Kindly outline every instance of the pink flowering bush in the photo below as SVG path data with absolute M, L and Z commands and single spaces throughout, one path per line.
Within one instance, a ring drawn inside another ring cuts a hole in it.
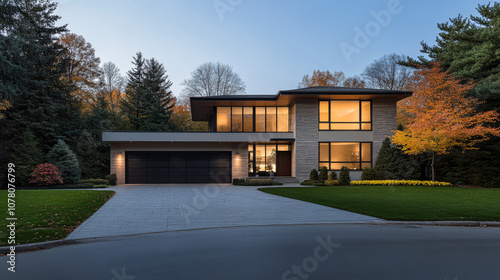
M 42 186 L 62 184 L 63 180 L 61 175 L 61 171 L 55 165 L 48 163 L 43 164 L 39 164 L 34 170 L 31 175 L 31 180 L 28 182 L 31 184 Z

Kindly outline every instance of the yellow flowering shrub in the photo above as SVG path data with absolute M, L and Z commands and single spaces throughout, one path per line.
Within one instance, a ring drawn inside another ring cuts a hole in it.
M 352 181 L 351 180 L 350 185 L 385 185 L 390 186 L 388 185 L 395 186 L 450 186 L 453 184 L 446 182 L 431 181 L 409 180 L 365 180 L 363 181 Z

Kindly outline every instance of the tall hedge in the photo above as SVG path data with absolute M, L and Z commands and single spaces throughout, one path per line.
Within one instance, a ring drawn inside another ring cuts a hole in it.
M 81 170 L 76 156 L 66 144 L 63 140 L 58 140 L 57 144 L 51 149 L 47 156 L 48 161 L 53 164 L 57 166 L 61 171 L 64 183 L 67 184 L 76 184 L 80 182 L 81 174 Z

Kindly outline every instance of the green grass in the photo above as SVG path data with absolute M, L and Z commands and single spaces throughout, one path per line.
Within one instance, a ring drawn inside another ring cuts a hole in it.
M 23 244 L 63 239 L 78 226 L 88 218 L 110 199 L 114 195 L 114 191 L 72 190 L 17 190 L 15 199 L 16 205 L 15 217 L 17 217 L 16 234 L 16 238 L 17 244 Z M 7 207 L 7 190 L 0 190 L 0 213 L 4 213 L 0 220 L 0 246 L 7 246 L 8 231 L 7 227 L 8 221 L 4 219 L 8 217 Z
M 305 201 L 389 220 L 414 221 L 500 221 L 500 189 L 448 187 L 398 186 L 336 186 L 332 187 L 292 187 L 262 188 L 258 190 L 268 193 Z M 293 211 L 300 211 L 300 209 L 293 209 Z

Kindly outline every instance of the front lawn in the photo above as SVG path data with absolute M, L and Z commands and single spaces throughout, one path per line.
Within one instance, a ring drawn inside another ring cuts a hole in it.
M 16 234 L 16 238 L 17 244 L 23 244 L 63 239 L 78 226 L 88 218 L 110 199 L 114 195 L 114 191 L 74 190 L 17 190 L 15 199 L 16 205 L 15 217 L 17 217 Z M 6 246 L 8 234 L 7 224 L 10 223 L 5 218 L 9 217 L 7 210 L 7 190 L 0 190 L 0 213 L 3 213 L 0 222 L 0 246 Z
M 258 189 L 264 192 L 323 205 L 389 220 L 414 221 L 500 221 L 500 189 L 469 188 L 457 187 L 434 187 L 412 186 L 336 186 L 332 187 L 292 187 L 264 188 Z M 291 211 L 300 211 L 300 209 L 291 209 Z

